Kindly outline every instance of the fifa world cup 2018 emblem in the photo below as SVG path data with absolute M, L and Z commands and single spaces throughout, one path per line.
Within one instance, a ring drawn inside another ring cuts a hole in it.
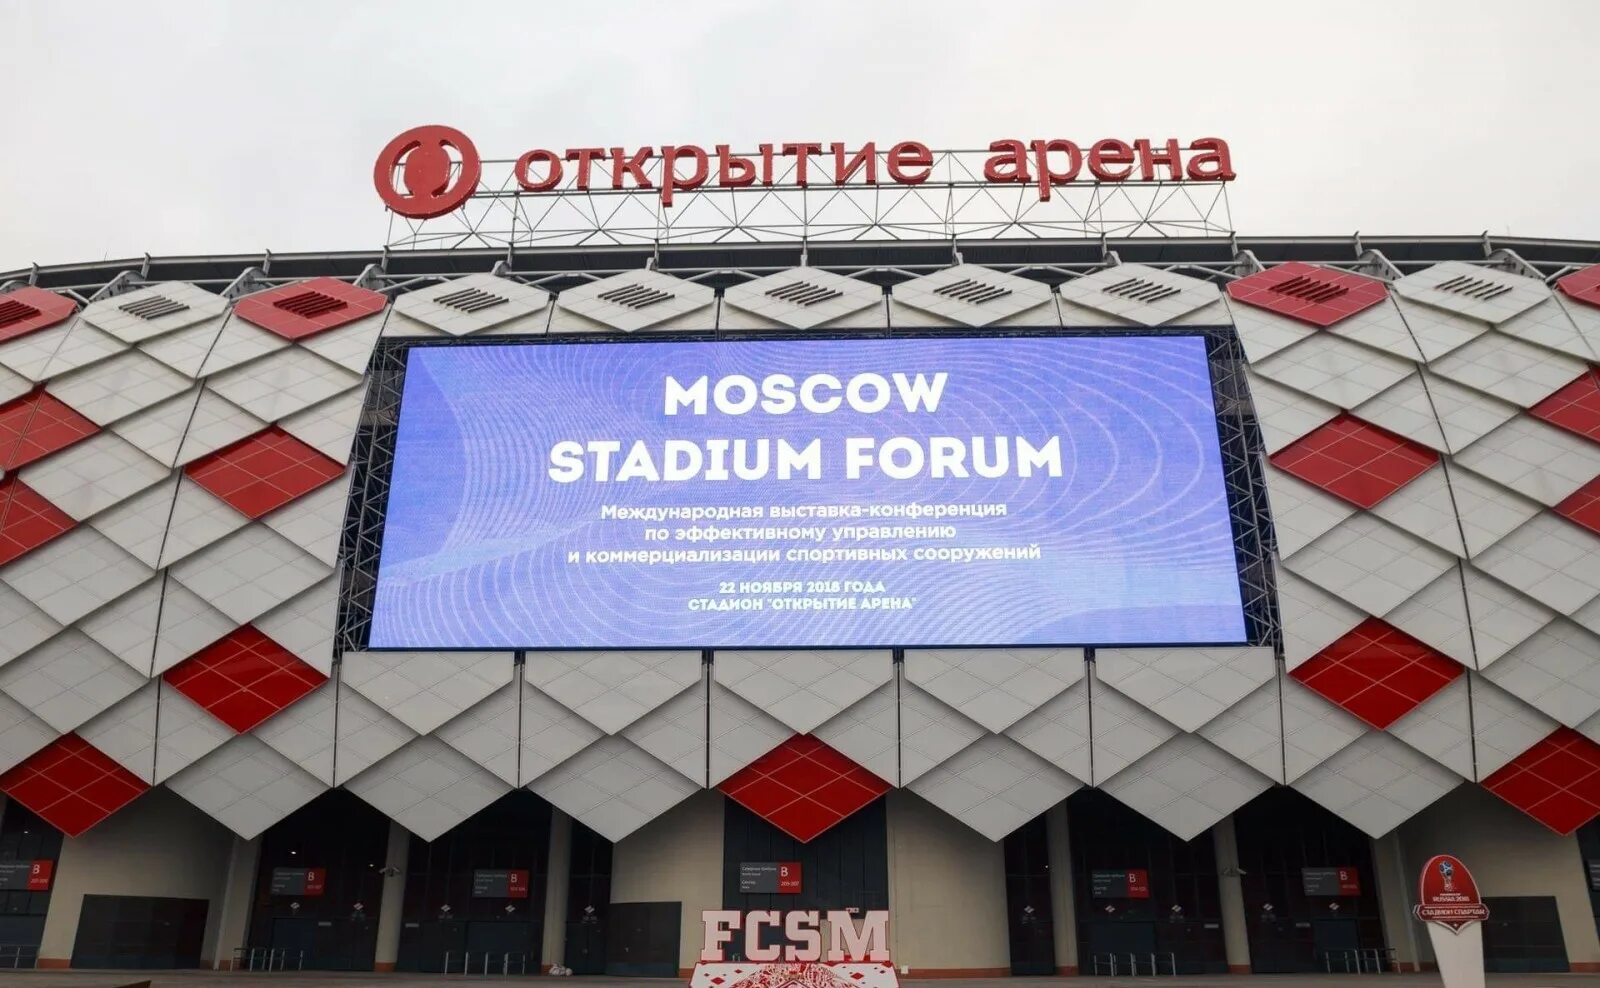
M 1442 879 L 1443 887 L 1443 891 L 1448 892 L 1454 892 L 1454 868 L 1452 863 L 1447 861 L 1441 861 L 1438 866 Z

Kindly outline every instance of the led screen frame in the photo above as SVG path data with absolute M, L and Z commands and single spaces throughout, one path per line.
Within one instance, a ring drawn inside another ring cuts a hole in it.
M 650 650 L 752 648 L 861 649 L 1032 647 L 1233 647 L 1276 643 L 1278 622 L 1268 558 L 1272 541 L 1260 465 L 1261 441 L 1244 387 L 1242 354 L 1232 325 L 1159 327 L 1010 327 L 992 332 L 963 327 L 886 332 L 882 330 L 778 331 L 692 331 L 654 332 L 642 337 L 617 335 L 571 336 L 527 335 L 477 339 L 381 340 L 373 359 L 367 405 L 351 459 L 356 469 L 342 555 L 338 650 L 407 651 L 436 648 L 453 651 L 561 650 L 578 651 L 624 648 Z M 745 341 L 941 338 L 988 340 L 1013 337 L 1179 337 L 1202 337 L 1206 343 L 1213 409 L 1235 552 L 1235 569 L 1243 605 L 1245 634 L 1241 640 L 1156 642 L 1088 641 L 1030 642 L 1020 645 L 911 641 L 830 645 L 728 644 L 709 640 L 657 645 L 630 644 L 437 646 L 420 645 L 371 648 L 369 640 L 384 522 L 408 354 L 419 348 L 523 345 L 534 346 L 615 346 L 675 342 L 715 342 L 735 347 Z

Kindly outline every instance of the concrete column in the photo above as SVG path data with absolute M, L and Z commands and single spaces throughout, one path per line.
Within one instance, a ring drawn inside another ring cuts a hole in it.
M 681 975 L 687 977 L 699 957 L 702 941 L 702 912 L 722 907 L 724 796 L 712 789 L 696 793 L 616 843 L 613 848 L 611 891 L 612 903 L 677 901 L 681 903 L 679 966 Z
M 1076 928 L 1074 884 L 1070 848 L 1070 834 L 1066 803 L 1064 801 L 1046 811 L 1047 840 L 1053 922 L 1053 934 L 1057 973 L 1061 975 L 1075 975 L 1079 973 Z
M 1412 920 L 1408 890 L 1412 880 L 1405 863 L 1399 831 L 1395 830 L 1371 842 L 1380 913 L 1387 943 L 1395 952 L 1396 961 L 1401 970 L 1419 971 L 1421 959 L 1417 931 Z
M 248 840 L 234 835 L 226 872 L 216 936 L 207 953 L 212 960 L 213 970 L 232 970 L 235 947 L 248 946 L 247 940 L 262 841 L 260 837 Z
M 1218 822 L 1212 829 L 1219 879 L 1219 892 L 1226 959 L 1231 974 L 1247 974 L 1251 972 L 1249 952 L 1248 929 L 1241 882 L 1234 820 L 1229 816 Z
M 407 874 L 410 834 L 401 824 L 391 820 L 385 862 L 385 877 L 380 903 L 375 951 L 374 970 L 380 972 L 392 972 L 396 965 L 403 921 L 404 890 Z
M 888 853 L 891 913 L 889 930 L 891 958 L 909 978 L 996 978 L 1010 975 L 1009 934 L 1003 844 L 990 840 L 907 789 L 893 789 L 887 795 Z
M 547 885 L 544 905 L 543 936 L 541 955 L 541 973 L 548 971 L 552 964 L 564 963 L 565 926 L 570 877 L 572 818 L 557 808 L 552 807 L 552 812 L 547 864 Z

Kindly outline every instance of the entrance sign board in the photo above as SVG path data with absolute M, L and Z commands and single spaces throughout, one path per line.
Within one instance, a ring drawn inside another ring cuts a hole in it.
M 0 862 L 0 891 L 48 891 L 51 886 L 54 862 L 50 860 Z
M 1359 872 L 1354 867 L 1311 867 L 1302 869 L 1302 882 L 1304 894 L 1308 896 L 1323 897 L 1356 896 L 1360 894 Z
M 1414 909 L 1415 917 L 1427 924 L 1430 939 L 1445 988 L 1484 988 L 1482 924 L 1489 914 L 1475 881 L 1465 865 L 1456 856 L 1441 854 L 1430 858 L 1423 867 L 1419 885 L 1418 901 Z
M 1150 889 L 1147 869 L 1126 869 L 1124 870 L 1096 870 L 1091 872 L 1091 896 L 1095 898 L 1150 899 Z
M 739 892 L 746 894 L 797 894 L 801 892 L 801 864 L 797 862 L 741 862 L 739 872 Z
M 273 868 L 269 889 L 270 894 L 286 896 L 321 896 L 325 889 L 326 871 L 322 868 Z
M 501 898 L 526 899 L 529 895 L 529 871 L 525 869 L 481 869 L 473 871 L 472 897 L 477 898 Z

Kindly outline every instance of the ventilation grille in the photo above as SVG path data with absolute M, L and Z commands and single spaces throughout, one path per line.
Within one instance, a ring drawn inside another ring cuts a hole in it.
M 1314 303 L 1324 303 L 1348 294 L 1350 287 L 1304 275 L 1299 275 L 1270 287 L 1270 291 L 1289 297 Z
M 827 288 L 803 281 L 797 281 L 765 292 L 768 297 L 790 302 L 800 306 L 809 306 L 840 297 L 844 294 L 839 290 Z
M 0 301 L 0 330 L 37 316 L 41 314 L 41 310 L 14 299 Z
M 1011 290 L 1002 288 L 973 279 L 964 279 L 934 290 L 933 294 L 972 304 L 980 304 L 1012 294 Z
M 1101 289 L 1103 293 L 1139 302 L 1152 303 L 1179 294 L 1181 289 L 1142 278 L 1128 278 Z
M 188 306 L 158 295 L 153 295 L 135 302 L 131 302 L 120 306 L 120 310 L 146 320 L 153 320 L 187 310 Z
M 508 298 L 490 293 L 474 288 L 466 288 L 438 296 L 433 300 L 438 304 L 453 308 L 466 313 L 474 313 L 509 303 Z
M 597 298 L 633 309 L 641 309 L 675 297 L 673 293 L 651 288 L 637 284 L 633 284 L 600 293 Z
M 1512 291 L 1511 287 L 1484 279 L 1476 278 L 1466 275 L 1459 275 L 1436 286 L 1437 290 L 1481 301 L 1493 299 Z
M 313 319 L 348 307 L 348 303 L 341 299 L 313 290 L 308 290 L 272 302 L 274 307 L 306 319 Z

